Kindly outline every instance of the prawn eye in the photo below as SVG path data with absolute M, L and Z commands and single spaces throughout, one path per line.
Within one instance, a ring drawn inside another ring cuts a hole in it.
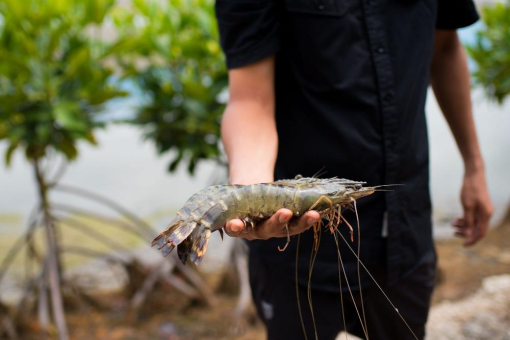
M 355 184 L 355 189 L 357 190 L 361 190 L 362 189 L 362 185 L 358 183 L 359 184 Z

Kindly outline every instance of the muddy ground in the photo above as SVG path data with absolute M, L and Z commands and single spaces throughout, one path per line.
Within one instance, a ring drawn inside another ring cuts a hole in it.
M 96 297 L 100 304 L 107 307 L 103 310 L 93 305 L 69 307 L 68 321 L 72 339 L 81 340 L 97 339 L 102 340 L 127 340 L 150 339 L 180 340 L 215 339 L 261 340 L 265 338 L 264 329 L 254 316 L 236 329 L 232 329 L 231 314 L 236 302 L 235 295 L 218 294 L 218 305 L 213 308 L 194 303 L 179 295 L 167 290 L 164 294 L 152 294 L 149 302 L 136 318 L 127 314 L 122 303 L 122 294 Z M 440 274 L 433 300 L 434 304 L 446 300 L 459 300 L 471 294 L 479 288 L 483 278 L 504 273 L 510 273 L 510 219 L 490 231 L 483 242 L 473 247 L 463 248 L 460 240 L 445 240 L 437 242 Z M 218 277 L 210 276 L 208 280 L 212 286 L 217 285 Z M 42 337 L 34 335 L 24 334 L 23 339 L 38 339 Z M 28 325 L 32 331 L 38 330 L 35 322 Z

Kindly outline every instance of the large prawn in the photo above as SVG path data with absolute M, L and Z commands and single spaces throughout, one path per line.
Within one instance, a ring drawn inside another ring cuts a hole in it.
M 308 210 L 315 210 L 329 218 L 328 224 L 332 233 L 334 230 L 335 218 L 342 207 L 347 205 L 359 198 L 372 194 L 377 189 L 373 187 L 362 187 L 366 183 L 337 178 L 325 179 L 297 177 L 293 180 L 282 180 L 274 182 L 249 185 L 218 185 L 209 187 L 192 196 L 164 231 L 152 241 L 152 246 L 156 246 L 166 256 L 177 246 L 179 258 L 185 263 L 189 257 L 192 262 L 199 264 L 205 254 L 211 233 L 217 230 L 221 232 L 226 222 L 231 219 L 237 218 L 243 220 L 248 230 L 254 227 L 258 222 L 271 216 L 281 208 L 291 209 L 293 216 L 299 217 Z M 316 236 L 320 226 L 320 222 L 314 228 Z
M 311 210 L 316 210 L 325 218 L 313 225 L 314 241 L 310 266 L 309 279 L 311 279 L 313 265 L 319 244 L 323 223 L 333 235 L 339 248 L 338 234 L 358 259 L 358 280 L 359 278 L 359 263 L 365 269 L 417 340 L 413 331 L 359 258 L 360 233 L 358 219 L 358 249 L 357 254 L 337 228 L 344 221 L 351 233 L 351 243 L 355 233 L 352 227 L 342 215 L 342 209 L 353 205 L 356 210 L 356 200 L 372 194 L 377 191 L 384 191 L 383 186 L 364 187 L 364 182 L 335 178 L 325 179 L 298 176 L 294 179 L 249 185 L 217 185 L 206 188 L 192 196 L 178 212 L 176 216 L 164 230 L 153 240 L 152 245 L 157 247 L 166 257 L 176 247 L 180 259 L 184 264 L 189 259 L 198 265 L 206 252 L 211 233 L 218 230 L 223 238 L 223 228 L 228 220 L 236 218 L 244 221 L 246 233 L 256 227 L 257 223 L 272 216 L 276 211 L 282 208 L 290 209 L 296 218 Z M 356 306 L 356 310 L 367 340 L 368 334 L 364 312 L 363 303 L 361 299 L 361 314 Z M 316 339 L 317 335 L 312 307 L 310 284 L 308 290 L 308 300 L 311 309 Z M 344 265 L 338 251 L 339 276 Z M 281 251 L 285 250 L 290 240 L 288 227 L 286 227 L 287 243 Z M 299 297 L 297 293 L 299 311 L 302 318 Z M 298 246 L 296 254 L 299 250 L 300 238 L 298 234 Z M 306 337 L 303 320 L 301 319 L 303 330 Z M 296 259 L 296 276 L 297 274 L 297 257 Z

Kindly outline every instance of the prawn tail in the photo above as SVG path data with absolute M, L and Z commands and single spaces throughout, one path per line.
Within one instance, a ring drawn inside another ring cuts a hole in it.
M 201 262 L 207 250 L 208 245 L 211 233 L 211 229 L 201 226 L 197 236 L 194 240 L 192 247 L 190 256 L 190 260 L 197 265 Z
M 153 240 L 151 246 L 156 246 L 158 250 L 161 250 L 164 256 L 166 256 L 171 253 L 173 249 L 186 239 L 196 227 L 198 223 L 194 222 L 186 223 L 180 219 L 172 221 L 170 225 Z
M 193 230 L 189 237 L 184 240 L 183 242 L 178 245 L 178 256 L 182 263 L 185 264 L 192 253 L 193 251 L 192 247 L 193 249 L 194 240 L 196 240 L 197 239 L 204 228 L 204 226 L 200 224 Z
M 178 256 L 182 263 L 185 264 L 189 258 L 196 266 L 200 263 L 207 249 L 208 244 L 211 230 L 203 225 L 199 224 L 187 238 L 177 246 Z
M 188 260 L 191 249 L 192 243 L 192 235 L 191 235 L 181 243 L 177 246 L 177 251 L 178 257 L 183 264 L 186 264 L 187 260 Z

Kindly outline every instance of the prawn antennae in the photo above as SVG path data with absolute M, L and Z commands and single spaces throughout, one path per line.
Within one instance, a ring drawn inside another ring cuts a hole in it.
M 290 242 L 290 234 L 288 226 L 288 223 L 287 225 L 286 223 L 285 228 L 287 239 L 285 246 L 282 248 L 281 249 L 278 245 L 278 250 L 281 252 L 285 251 L 288 246 Z
M 318 251 L 318 246 L 319 248 L 322 232 L 321 234 L 322 228 L 322 223 L 320 219 L 317 223 L 318 225 L 318 235 L 312 246 L 312 249 L 310 259 L 309 276 L 308 281 L 308 285 L 307 289 L 308 299 L 313 326 L 315 335 L 315 339 L 318 340 L 318 336 L 312 302 L 311 285 L 311 280 L 313 269 Z
M 363 318 L 365 325 L 366 334 L 367 340 L 369 340 L 367 323 L 366 318 L 363 296 L 361 286 L 360 265 L 360 254 L 361 236 L 360 229 L 359 217 L 357 209 L 356 201 L 354 198 L 353 200 L 354 209 L 355 213 L 357 222 L 358 238 L 358 247 L 357 252 L 358 250 L 357 259 L 357 268 L 358 282 L 360 294 L 360 299 Z
M 351 289 L 345 269 L 343 272 L 347 287 L 354 305 L 355 309 L 361 324 L 362 329 L 364 333 L 367 338 L 367 333 L 365 328 L 360 314 Z M 335 233 L 334 236 L 335 242 L 337 246 L 337 251 L 338 257 L 341 263 L 342 263 L 342 267 L 344 267 L 341 255 L 339 248 L 338 239 Z M 343 236 L 340 232 L 339 230 L 335 231 L 342 236 L 343 239 Z
M 412 334 L 416 340 L 418 340 L 418 338 L 404 318 L 399 311 L 391 301 L 387 295 L 382 288 L 369 271 L 364 264 L 358 257 L 358 260 L 361 265 L 382 293 L 389 303 L 395 310 L 409 330 Z M 355 256 L 356 256 L 356 254 L 343 235 L 338 231 L 337 232 L 342 238 L 344 242 Z
M 325 171 L 325 166 L 324 166 L 318 170 L 311 178 L 318 178 L 323 175 L 327 173 L 326 169 Z
M 404 184 L 387 184 L 383 185 L 380 185 L 372 186 L 372 188 L 389 187 L 398 186 L 404 186 Z

